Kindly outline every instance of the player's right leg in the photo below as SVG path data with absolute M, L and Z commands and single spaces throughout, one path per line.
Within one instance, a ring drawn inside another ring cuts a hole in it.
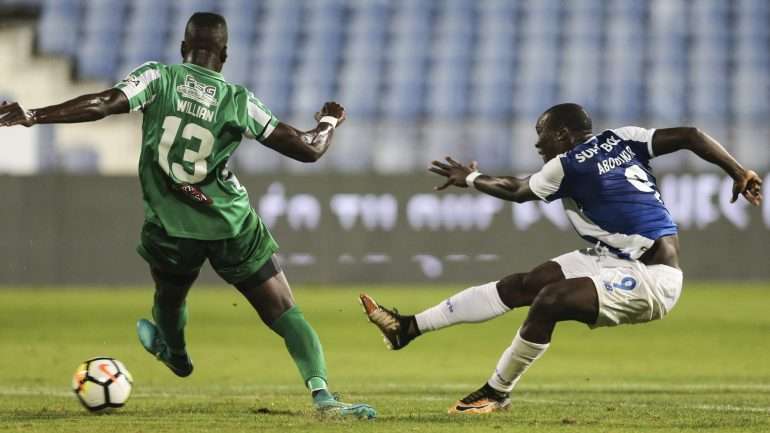
M 599 303 L 594 281 L 586 276 L 564 280 L 546 285 L 538 294 L 532 304 L 525 322 L 515 336 L 511 345 L 503 352 L 491 377 L 483 386 L 458 401 L 449 408 L 449 413 L 480 414 L 504 410 L 511 404 L 510 393 L 528 368 L 548 350 L 556 323 L 563 321 L 574 320 L 590 325 L 595 325 L 599 311 Z
M 156 284 L 152 311 L 153 321 L 141 318 L 137 323 L 137 332 L 140 342 L 145 349 L 168 367 L 176 376 L 185 377 L 191 374 L 193 369 L 192 362 L 187 352 L 184 334 L 187 318 L 186 296 L 196 278 L 205 258 L 205 252 L 201 243 L 195 240 L 170 237 L 162 227 L 146 222 L 142 230 L 141 242 L 136 251 L 150 264 L 152 278 Z
M 514 308 L 530 305 L 542 288 L 548 284 L 563 280 L 564 276 L 559 265 L 555 262 L 549 261 L 535 268 L 528 273 L 519 273 L 510 275 L 498 281 L 468 288 L 415 315 L 400 315 L 396 309 L 389 309 L 379 306 L 373 298 L 365 294 L 360 295 L 360 301 L 368 318 L 381 332 L 388 347 L 394 350 L 401 349 L 419 335 L 461 323 L 474 323 L 483 322 L 504 314 Z
M 154 323 L 146 319 L 140 319 L 137 323 L 137 333 L 141 343 L 144 348 L 162 362 L 176 375 L 182 377 L 189 376 L 193 370 L 193 364 L 187 352 L 184 331 L 187 321 L 187 308 L 185 299 L 189 290 L 198 274 L 179 275 L 169 274 L 156 269 L 151 269 L 151 273 L 155 282 L 156 288 L 152 313 Z

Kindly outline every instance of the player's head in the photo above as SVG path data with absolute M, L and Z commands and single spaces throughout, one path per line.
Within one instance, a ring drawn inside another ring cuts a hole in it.
M 224 17 L 215 13 L 203 12 L 196 12 L 189 19 L 186 26 L 184 40 L 181 47 L 181 51 L 184 61 L 220 71 L 227 57 L 227 46 L 228 36 L 227 25 Z
M 566 151 L 583 141 L 592 134 L 592 121 L 589 115 L 583 107 L 574 103 L 563 103 L 551 107 L 538 117 L 536 125 L 538 140 L 535 146 L 545 161 L 552 159 L 557 155 Z

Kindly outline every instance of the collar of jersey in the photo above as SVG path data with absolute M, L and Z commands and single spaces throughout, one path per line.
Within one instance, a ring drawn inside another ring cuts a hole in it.
M 198 72 L 220 80 L 225 80 L 222 74 L 212 70 L 190 63 L 182 63 L 182 66 L 192 69 Z

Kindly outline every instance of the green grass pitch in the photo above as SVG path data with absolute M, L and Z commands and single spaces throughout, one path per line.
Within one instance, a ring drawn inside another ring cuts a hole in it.
M 297 300 L 321 336 L 327 353 L 332 388 L 349 401 L 366 401 L 378 408 L 379 418 L 369 423 L 318 419 L 313 415 L 307 394 L 280 339 L 269 331 L 235 290 L 194 287 L 189 299 L 188 343 L 197 371 L 187 379 L 178 379 L 140 348 L 133 331 L 136 318 L 148 316 L 151 289 L 100 288 L 80 289 L 0 289 L 0 432 L 312 432 L 316 431 L 401 432 L 766 432 L 770 429 L 770 283 L 749 285 L 688 284 L 672 316 L 651 324 L 594 330 L 572 323 L 558 325 L 551 348 L 520 382 L 511 411 L 480 417 L 447 416 L 447 406 L 485 381 L 525 315 L 525 308 L 484 324 L 459 326 L 422 337 L 401 352 L 387 352 L 377 331 L 365 321 L 356 298 L 356 288 L 298 287 Z M 84 412 L 69 389 L 70 377 L 79 362 L 94 355 L 108 355 L 124 361 L 135 377 L 134 392 L 126 407 L 117 413 L 99 416 Z M 365 288 L 380 301 L 409 313 L 431 305 L 463 287 L 373 287 Z

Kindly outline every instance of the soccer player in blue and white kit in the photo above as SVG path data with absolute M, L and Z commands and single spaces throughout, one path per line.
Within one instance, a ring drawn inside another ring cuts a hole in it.
M 761 180 L 755 172 L 743 168 L 717 141 L 695 128 L 682 127 L 653 130 L 629 126 L 593 134 L 591 118 L 580 105 L 568 103 L 551 107 L 539 117 L 536 126 L 539 141 L 534 145 L 546 163 L 540 171 L 525 179 L 482 175 L 474 162 L 466 167 L 447 157 L 446 162 L 435 161 L 429 170 L 448 179 L 437 190 L 453 186 L 464 188 L 470 186 L 481 192 L 512 202 L 562 200 L 568 217 L 578 234 L 595 246 L 558 256 L 526 273 L 517 273 L 487 284 L 469 288 L 414 316 L 407 316 L 380 306 L 368 295 L 362 294 L 360 299 L 371 322 L 379 328 L 391 350 L 402 348 L 419 335 L 456 324 L 487 321 L 517 307 L 530 306 L 529 314 L 508 348 L 503 352 L 491 377 L 482 387 L 449 407 L 449 413 L 490 413 L 510 406 L 510 393 L 528 367 L 548 349 L 556 323 L 573 319 L 594 327 L 641 323 L 663 318 L 672 310 L 681 293 L 683 278 L 679 265 L 677 228 L 661 198 L 649 164 L 652 158 L 685 149 L 720 167 L 734 179 L 733 202 L 741 195 L 754 206 L 761 203 Z

